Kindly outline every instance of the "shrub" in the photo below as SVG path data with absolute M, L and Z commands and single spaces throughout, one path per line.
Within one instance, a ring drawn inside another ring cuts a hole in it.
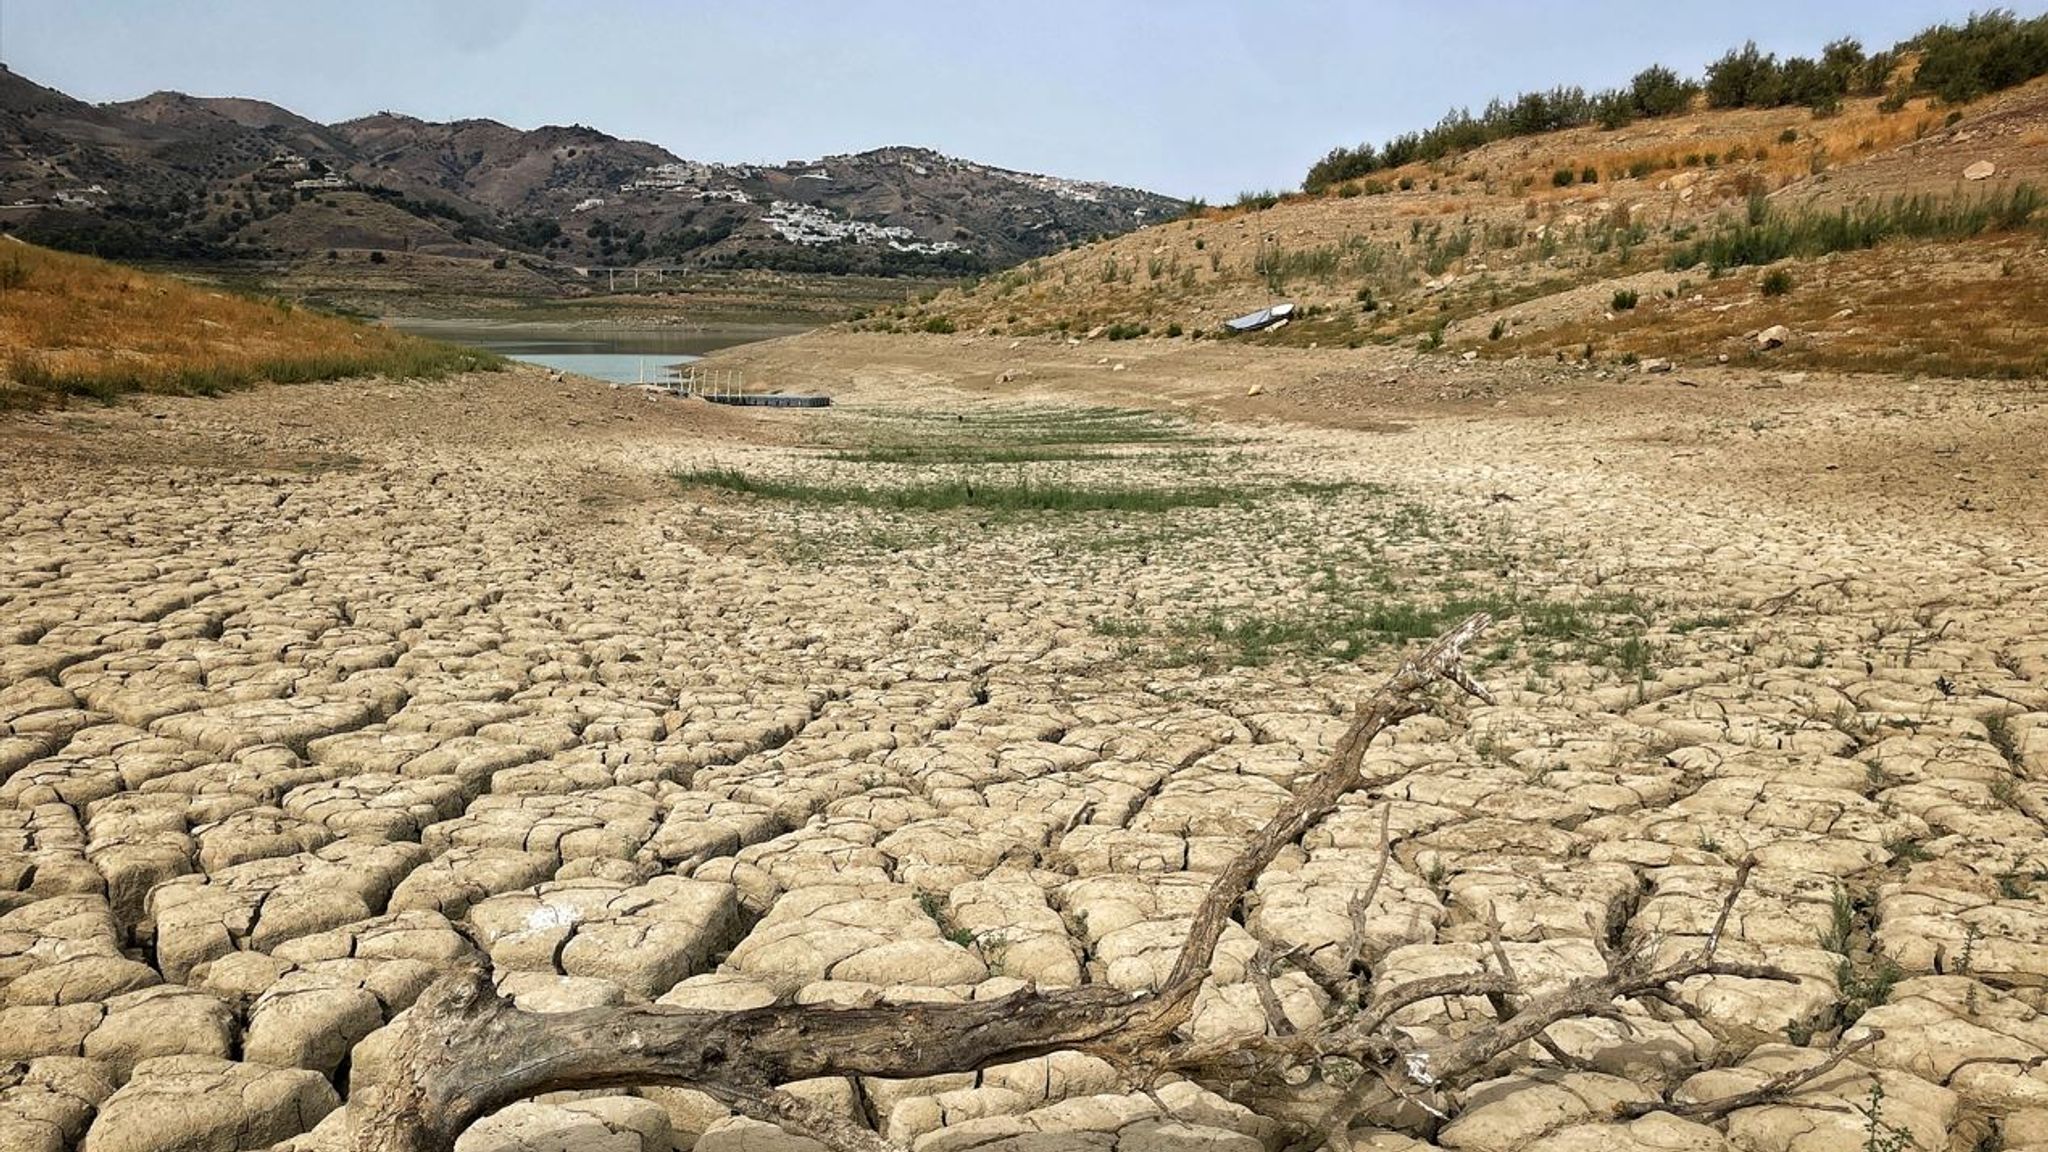
M 1794 283 L 1791 273 L 1784 268 L 1775 268 L 1766 273 L 1761 282 L 1761 293 L 1768 298 L 1785 295 L 1791 291 Z
M 385 254 L 380 250 L 372 250 L 369 254 L 369 262 L 375 264 L 382 264 L 386 262 Z
M 1715 274 L 1731 267 L 1768 265 L 1793 256 L 1814 257 L 1833 252 L 1867 249 L 1894 238 L 1961 239 L 1988 233 L 2014 231 L 2031 224 L 2045 200 L 2033 185 L 2022 184 L 1980 199 L 1907 196 L 1832 212 L 1811 212 L 1789 217 L 1775 216 L 1761 196 L 1753 197 L 1744 222 L 1725 226 L 1706 238 L 1673 250 L 1667 266 L 1682 270 L 1705 262 Z
M 1618 312 L 1633 310 L 1639 304 L 1639 293 L 1633 289 L 1619 289 L 1614 292 L 1611 300 L 1612 310 Z
M 1496 320 L 1489 331 L 1489 341 L 1498 341 L 1506 335 L 1507 327 L 1505 320 Z
M 1580 182 L 1584 184 L 1595 184 L 1599 182 L 1599 174 L 1597 168 L 1592 165 L 1586 165 L 1580 175 Z
M 934 334 L 953 334 L 956 330 L 956 326 L 950 317 L 942 315 L 934 315 L 925 319 L 920 326 L 923 332 Z
M 0 291 L 11 291 L 23 288 L 29 280 L 29 270 L 18 257 L 14 257 L 6 265 L 0 265 Z
M 1556 169 L 1552 175 L 1552 184 L 1556 187 L 1568 187 L 1574 182 L 1575 174 L 1570 167 Z
M 1182 325 L 1177 322 L 1170 322 L 1165 331 L 1165 336 L 1169 338 L 1178 338 L 1182 336 L 1184 331 Z

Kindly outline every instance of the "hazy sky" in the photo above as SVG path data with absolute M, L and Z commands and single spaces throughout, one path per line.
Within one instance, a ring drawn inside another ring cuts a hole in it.
M 1528 2 L 1453 0 L 1342 3 L 1337 0 L 1036 0 L 1028 3 L 823 0 L 582 0 L 0 0 L 0 60 L 23 75 L 90 101 L 129 99 L 160 89 L 262 98 L 329 122 L 387 109 L 434 119 L 487 117 L 522 127 L 574 122 L 657 143 L 689 159 L 774 161 L 910 143 L 994 164 L 1222 200 L 1246 189 L 1297 185 L 1307 166 L 1332 147 L 1427 126 L 1453 105 L 1482 106 L 1490 96 L 1563 83 L 1610 87 L 1655 61 L 1690 72 L 1748 37 L 1781 54 L 1810 53 L 1843 33 L 1881 47 L 1931 22 L 1962 17 L 1990 0 L 1772 0 Z

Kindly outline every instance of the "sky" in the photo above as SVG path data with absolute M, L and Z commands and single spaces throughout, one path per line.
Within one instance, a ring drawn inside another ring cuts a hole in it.
M 1747 38 L 1778 54 L 1810 54 L 1844 34 L 1880 48 L 1931 23 L 1960 19 L 1990 0 L 1717 0 L 1711 3 L 1295 0 L 926 0 L 349 0 L 0 0 L 0 61 L 27 78 L 93 102 L 135 98 L 160 89 L 264 99 L 328 123 L 388 109 L 434 120 L 487 117 L 520 127 L 574 123 L 658 144 L 687 159 L 771 163 L 897 144 L 924 146 L 987 164 L 1225 201 L 1246 190 L 1296 187 L 1309 165 L 1331 149 L 1426 127 L 1450 108 L 1556 84 L 1613 87 L 1653 62 L 1691 74 Z

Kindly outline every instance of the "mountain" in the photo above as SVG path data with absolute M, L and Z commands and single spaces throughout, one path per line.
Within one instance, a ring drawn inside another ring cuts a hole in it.
M 582 125 L 518 129 L 486 119 L 439 123 L 387 112 L 327 126 L 263 101 L 166 93 L 94 106 L 0 68 L 0 180 L 7 187 L 0 225 L 38 242 L 125 258 L 248 257 L 341 264 L 388 251 L 435 259 L 517 263 L 534 274 L 560 279 L 594 267 L 763 268 L 804 272 L 957 274 L 998 269 L 1179 213 L 1181 201 L 1134 189 L 1014 171 L 902 146 L 778 165 L 733 165 L 686 159 L 650 143 L 621 139 Z

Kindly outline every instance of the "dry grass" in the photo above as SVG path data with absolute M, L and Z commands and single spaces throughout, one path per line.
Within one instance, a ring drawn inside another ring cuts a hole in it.
M 489 354 L 445 345 L 292 306 L 216 291 L 89 257 L 55 252 L 7 238 L 0 250 L 0 408 L 42 406 L 75 396 L 107 400 L 130 392 L 214 393 L 266 381 L 302 382 L 362 375 L 442 376 L 452 372 L 494 368 L 503 362 Z
M 1772 268 L 1788 272 L 1793 287 L 1785 295 L 1769 296 L 1762 289 L 1765 269 L 1747 268 L 1700 281 L 1681 298 L 1650 300 L 1611 321 L 1590 317 L 1471 346 L 1488 355 L 1561 355 L 1574 360 L 1589 346 L 1600 361 L 1660 357 L 1685 365 L 1728 356 L 1735 363 L 1940 376 L 2033 377 L 2048 374 L 2048 273 L 2031 234 L 1957 242 L 1897 244 L 1815 260 L 1782 262 Z M 1786 347 L 1758 353 L 1751 334 L 1778 323 L 1796 333 Z

